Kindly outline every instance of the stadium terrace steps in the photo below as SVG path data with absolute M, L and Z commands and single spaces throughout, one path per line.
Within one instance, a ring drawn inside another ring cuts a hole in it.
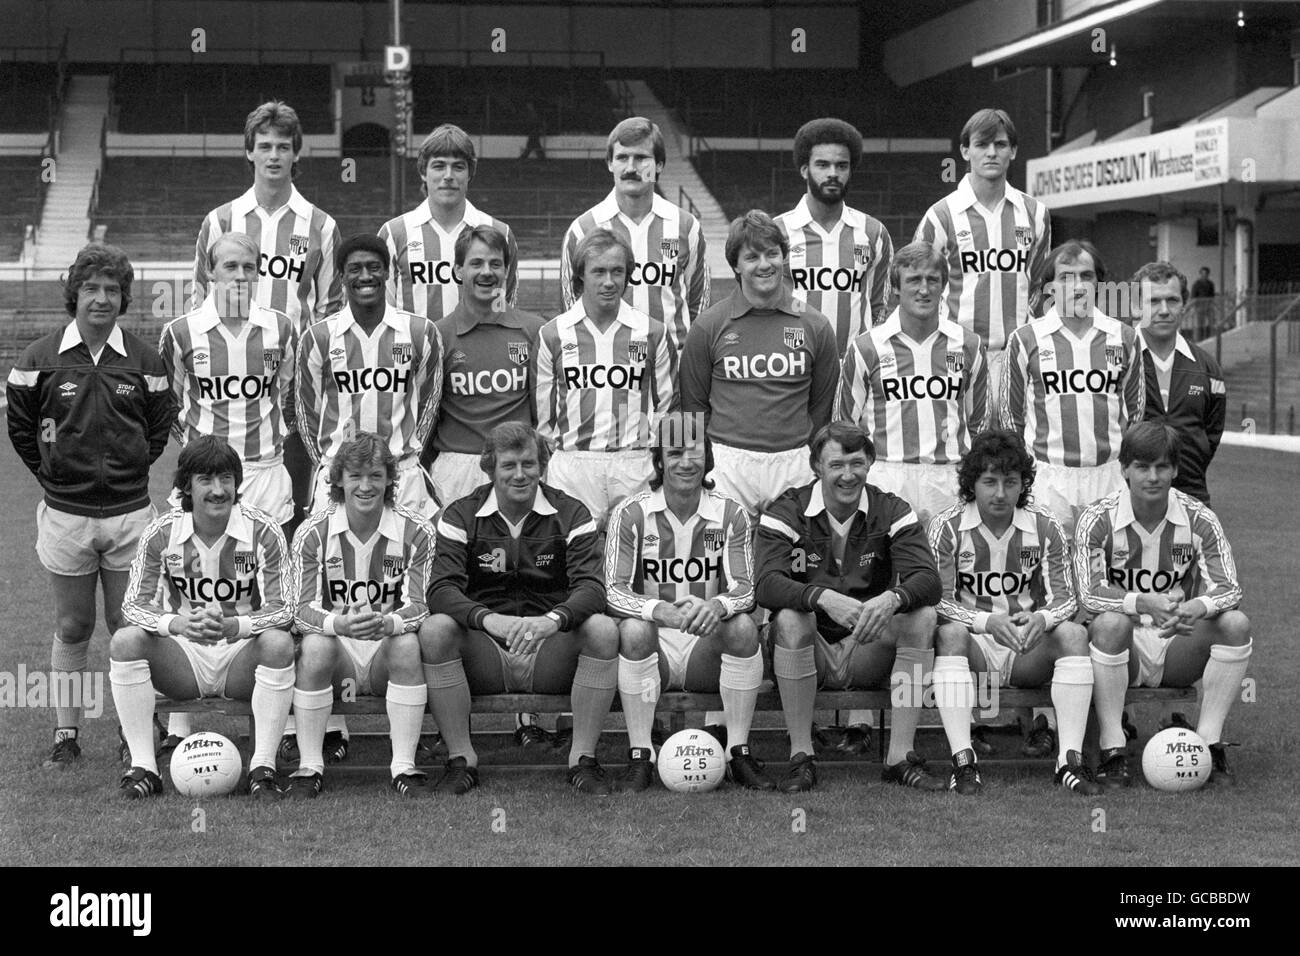
M 60 120 L 62 130 L 55 180 L 49 186 L 41 216 L 35 251 L 35 267 L 40 268 L 63 268 L 73 261 L 77 252 L 86 243 L 90 224 L 87 214 L 92 196 L 96 174 L 101 165 L 100 136 L 110 105 L 109 76 L 79 76 L 71 77 Z

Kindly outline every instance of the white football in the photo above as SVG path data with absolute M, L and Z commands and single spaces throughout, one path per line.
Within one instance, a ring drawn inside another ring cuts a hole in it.
M 705 792 L 716 788 L 725 775 L 726 761 L 722 746 L 713 736 L 703 731 L 687 729 L 674 734 L 665 741 L 659 752 L 657 764 L 660 778 L 668 789 L 679 792 Z
M 1142 769 L 1148 783 L 1158 790 L 1175 792 L 1195 790 L 1203 786 L 1211 772 L 1211 758 L 1207 745 L 1197 733 L 1186 728 L 1170 727 L 1157 733 L 1147 743 L 1142 755 Z
M 243 761 L 235 744 L 220 734 L 209 732 L 199 732 L 186 737 L 173 751 L 170 764 L 171 781 L 176 792 L 191 797 L 221 796 L 232 792 L 240 780 Z

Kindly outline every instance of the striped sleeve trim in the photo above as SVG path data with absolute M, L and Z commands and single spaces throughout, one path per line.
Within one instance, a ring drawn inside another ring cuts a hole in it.
M 570 531 L 566 538 L 566 544 L 572 544 L 574 540 L 583 535 L 596 533 L 597 527 L 594 520 L 590 519 L 581 524 Z
M 906 528 L 919 524 L 916 514 L 910 509 L 895 521 L 890 527 L 888 536 L 893 537 Z
M 468 540 L 467 534 L 465 530 L 448 522 L 445 518 L 441 518 L 437 525 L 437 537 L 461 544 L 467 544 Z
M 40 369 L 23 369 L 15 367 L 10 370 L 7 381 L 9 385 L 17 387 L 35 388 L 39 382 Z
M 797 543 L 800 537 L 798 533 L 788 525 L 776 518 L 766 513 L 760 517 L 760 527 L 765 527 L 787 538 L 793 543 Z

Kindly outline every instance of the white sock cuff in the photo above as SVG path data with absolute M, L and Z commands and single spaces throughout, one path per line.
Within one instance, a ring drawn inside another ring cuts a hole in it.
M 1084 655 L 1059 657 L 1055 662 L 1052 679 L 1054 683 L 1085 686 L 1094 684 L 1094 673 L 1090 659 Z
M 295 676 L 294 664 L 281 668 L 273 668 L 266 665 L 258 665 L 255 670 L 255 683 L 266 689 L 276 691 L 288 690 L 293 688 Z
M 973 684 L 968 660 L 963 656 L 936 656 L 934 660 L 933 673 L 935 682 L 968 683 Z
M 817 673 L 814 650 L 812 646 L 790 649 L 777 645 L 773 650 L 773 663 L 775 676 L 782 679 L 796 680 L 815 677 Z
M 293 707 L 295 711 L 332 709 L 334 695 L 331 686 L 318 690 L 307 690 L 299 688 L 294 688 Z
M 573 681 L 573 686 L 599 690 L 614 690 L 618 685 L 619 663 L 617 659 L 599 659 L 579 654 L 575 675 Z
M 151 670 L 148 660 L 141 659 L 130 661 L 123 661 L 111 660 L 109 671 L 110 683 L 120 685 L 129 685 L 147 683 L 151 680 Z
M 763 661 L 761 651 L 756 651 L 752 656 L 745 658 L 725 653 L 721 654 L 719 685 L 731 690 L 746 691 L 756 690 L 762 685 Z
M 1246 644 L 1240 646 L 1216 644 L 1210 646 L 1210 659 L 1224 663 L 1234 663 L 1246 661 L 1251 657 L 1253 646 L 1253 640 L 1249 640 Z
M 467 678 L 465 673 L 462 659 L 458 658 L 453 660 L 436 664 L 424 664 L 423 668 L 426 680 L 426 686 L 436 689 L 445 689 L 467 684 Z
M 1099 649 L 1095 646 L 1090 645 L 1089 651 L 1091 660 L 1095 663 L 1107 666 L 1115 666 L 1128 665 L 1130 653 L 1127 648 L 1120 652 L 1115 654 L 1104 652 Z
M 52 644 L 50 661 L 52 670 L 67 672 L 77 672 L 85 670 L 87 665 L 90 644 L 89 640 L 78 643 L 68 643 L 60 640 L 56 637 Z
M 643 660 L 631 660 L 620 654 L 618 660 L 618 689 L 622 694 L 640 695 L 653 688 L 656 701 L 661 684 L 658 665 L 659 656 L 657 651 Z
M 920 687 L 932 682 L 935 659 L 934 651 L 910 647 L 900 647 L 896 649 L 894 662 L 891 668 L 890 686 L 917 686 L 916 677 L 920 677 Z
M 426 707 L 428 698 L 428 689 L 426 684 L 412 685 L 402 685 L 394 683 L 390 680 L 387 686 L 385 697 L 388 702 L 401 705 Z

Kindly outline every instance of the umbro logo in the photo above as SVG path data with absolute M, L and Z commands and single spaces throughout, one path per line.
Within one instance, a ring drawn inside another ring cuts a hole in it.
M 193 361 L 196 363 L 203 363 L 208 361 L 209 357 L 208 353 L 201 351 L 196 351 L 193 356 Z
M 450 361 L 453 364 L 460 364 L 467 361 L 467 354 L 460 350 L 456 350 L 451 354 Z
M 339 568 L 343 563 L 341 557 L 336 556 L 330 558 L 327 562 L 327 566 L 331 568 Z
M 1054 358 L 1054 350 L 1050 349 L 1041 349 L 1039 354 L 1040 360 L 1050 360 Z
M 896 363 L 896 357 L 891 353 L 887 353 L 880 356 L 879 364 L 881 368 L 893 367 Z
M 339 358 L 344 357 L 346 353 L 345 349 L 339 347 L 330 351 L 330 356 L 335 358 Z
M 804 245 L 795 245 L 790 248 L 790 256 L 801 256 L 805 254 L 806 249 Z
M 69 382 L 59 387 L 59 391 L 62 392 L 65 397 L 70 397 L 77 391 L 77 383 Z
M 571 342 L 563 345 L 563 351 L 570 352 L 577 351 L 579 347 L 576 343 Z
M 738 333 L 733 331 L 726 333 L 723 337 L 724 343 L 728 345 L 735 345 L 739 343 L 740 337 Z
M 960 553 L 959 558 L 967 560 L 974 558 L 974 553 L 969 550 L 965 550 Z
M 423 247 L 422 239 L 411 239 L 407 244 L 407 248 L 410 250 L 421 250 Z
M 956 233 L 956 237 L 958 240 L 962 240 L 971 238 L 971 232 L 968 230 L 962 230 Z
M 644 540 L 646 544 L 656 544 L 660 540 L 658 535 L 652 533 L 646 535 Z

